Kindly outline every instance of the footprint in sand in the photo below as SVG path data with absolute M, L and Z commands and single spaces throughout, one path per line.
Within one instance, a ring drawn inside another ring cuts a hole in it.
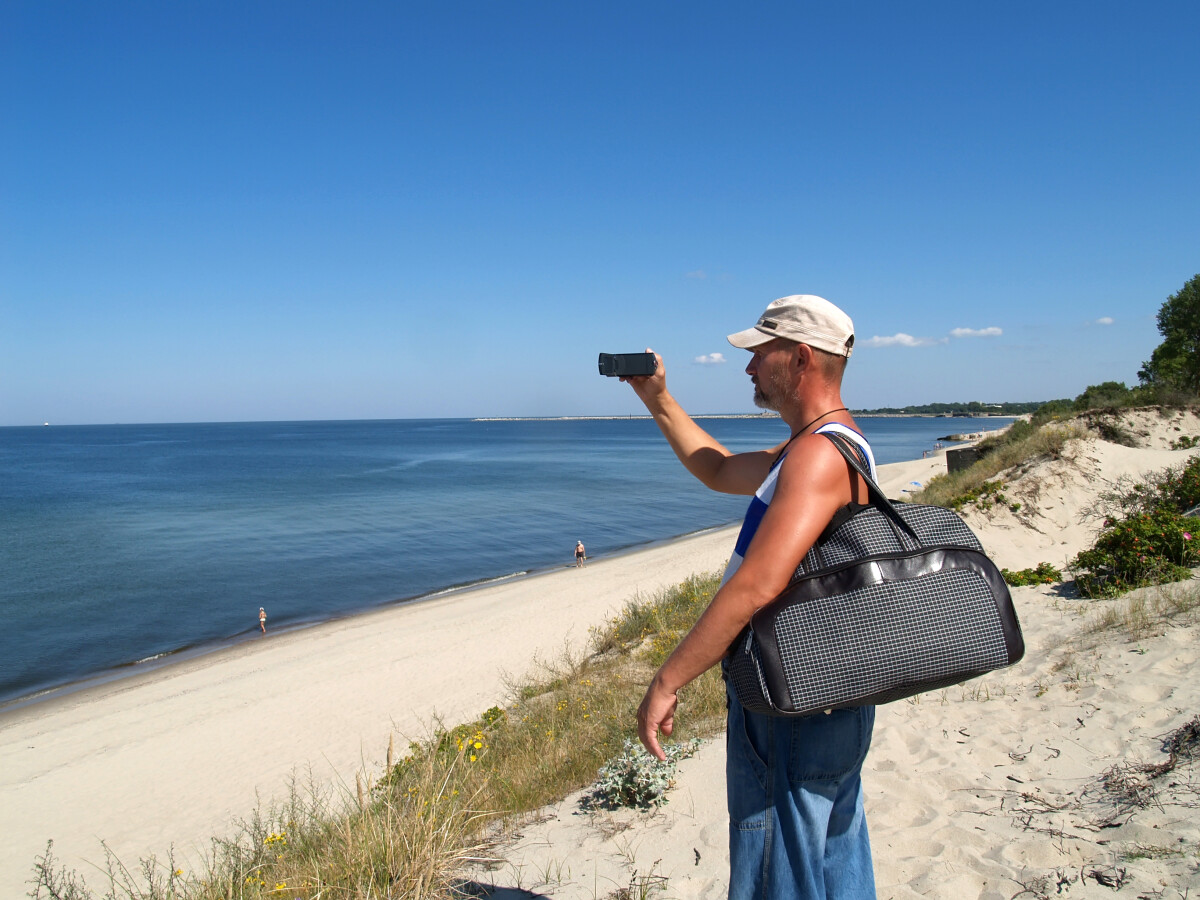
M 1125 688 L 1131 699 L 1140 703 L 1157 703 L 1165 701 L 1174 694 L 1174 686 L 1133 682 L 1135 683 Z
M 923 806 L 916 810 L 914 814 L 910 817 L 904 817 L 906 820 L 902 827 L 909 828 L 919 828 L 925 826 L 938 820 L 939 816 L 937 810 L 930 806 Z
M 894 845 L 894 849 L 899 851 L 897 859 L 919 858 L 929 860 L 936 859 L 942 856 L 946 849 L 946 844 L 937 841 L 920 839 L 910 840 L 906 839 Z
M 727 849 L 729 840 L 729 829 L 724 820 L 720 823 L 708 824 L 701 829 L 699 836 L 704 846 L 718 850 Z

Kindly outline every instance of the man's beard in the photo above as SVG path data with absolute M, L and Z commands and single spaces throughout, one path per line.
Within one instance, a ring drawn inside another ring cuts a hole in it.
M 778 411 L 777 404 L 768 397 L 757 384 L 755 386 L 753 401 L 757 407 L 768 410 Z
M 778 412 L 781 399 L 786 396 L 790 387 L 784 374 L 777 370 L 768 374 L 760 375 L 754 386 L 754 404 L 760 408 Z M 770 393 L 764 390 L 762 386 L 764 382 L 770 387 Z

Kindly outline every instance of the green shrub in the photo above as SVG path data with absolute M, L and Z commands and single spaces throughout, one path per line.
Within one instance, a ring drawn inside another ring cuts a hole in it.
M 996 434 L 990 435 L 979 442 L 976 446 L 979 460 L 1012 443 L 1029 439 L 1039 428 L 1027 420 L 1017 419 L 1006 429 Z
M 1123 446 L 1137 448 L 1140 442 L 1134 432 L 1124 425 L 1118 419 L 1105 416 L 1100 416 L 1093 419 L 1092 424 L 1103 440 Z
M 1200 533 L 1200 519 L 1183 517 L 1175 510 L 1161 508 L 1119 521 L 1107 519 L 1102 533 L 1093 548 L 1079 553 L 1072 562 L 1076 584 L 1082 596 L 1093 598 L 1119 595 L 1142 586 L 1185 580 L 1191 577 L 1189 566 L 1200 565 L 1196 536 Z
M 1200 504 L 1200 457 L 1193 457 L 1180 469 L 1167 471 L 1157 483 L 1156 487 L 1164 505 L 1182 512 Z
M 1068 399 L 1057 399 L 1043 404 L 1031 415 L 1030 424 L 1036 427 L 1051 422 L 1058 422 L 1073 417 L 1075 413 L 1073 400 Z
M 973 505 L 984 511 L 990 510 L 994 506 L 1005 506 L 1016 513 L 1020 508 L 1021 504 L 1017 502 L 1010 502 L 1003 492 L 1004 485 L 1002 481 L 986 481 L 951 498 L 946 502 L 949 507 L 960 512 L 968 505 Z
M 1062 574 L 1060 570 L 1048 563 L 1043 562 L 1038 564 L 1036 568 L 1030 568 L 1014 571 L 1006 569 L 1000 569 L 1006 583 L 1012 586 L 1024 586 L 1042 584 L 1050 584 L 1062 581 Z
M 1123 407 L 1134 405 L 1137 401 L 1137 394 L 1133 392 L 1122 382 L 1109 381 L 1101 384 L 1087 387 L 1084 392 L 1077 396 L 1074 402 L 1074 407 L 1077 412 L 1082 412 L 1098 408 L 1108 408 Z
M 1183 513 L 1200 503 L 1200 457 L 1195 457 L 1182 467 L 1163 471 L 1140 483 L 1119 483 L 1119 489 L 1102 494 L 1092 515 L 1103 515 L 1103 530 L 1094 547 L 1077 555 L 1072 564 L 1080 594 L 1086 597 L 1115 596 L 1138 587 L 1189 579 L 1189 567 L 1200 565 L 1200 519 L 1183 517 Z
M 1088 517 L 1103 520 L 1107 529 L 1113 522 L 1162 509 L 1183 513 L 1200 502 L 1200 457 L 1196 457 L 1180 468 L 1169 469 L 1148 477 L 1146 481 L 1138 482 L 1123 476 L 1116 480 L 1114 488 L 1101 493 L 1087 513 Z

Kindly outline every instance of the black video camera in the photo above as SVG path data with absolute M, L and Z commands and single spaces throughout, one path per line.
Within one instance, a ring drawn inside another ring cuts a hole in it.
M 599 353 L 598 366 L 601 375 L 612 377 L 644 376 L 654 374 L 657 369 L 657 360 L 654 353 L 644 353 L 614 354 Z

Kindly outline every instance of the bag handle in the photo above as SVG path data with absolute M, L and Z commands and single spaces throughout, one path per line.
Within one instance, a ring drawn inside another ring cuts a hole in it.
M 886 515 L 892 524 L 911 537 L 918 547 L 923 546 L 920 538 L 912 527 L 900 516 L 852 447 L 849 439 L 835 432 L 824 432 L 817 432 L 828 438 L 846 460 L 867 484 L 870 503 Z

